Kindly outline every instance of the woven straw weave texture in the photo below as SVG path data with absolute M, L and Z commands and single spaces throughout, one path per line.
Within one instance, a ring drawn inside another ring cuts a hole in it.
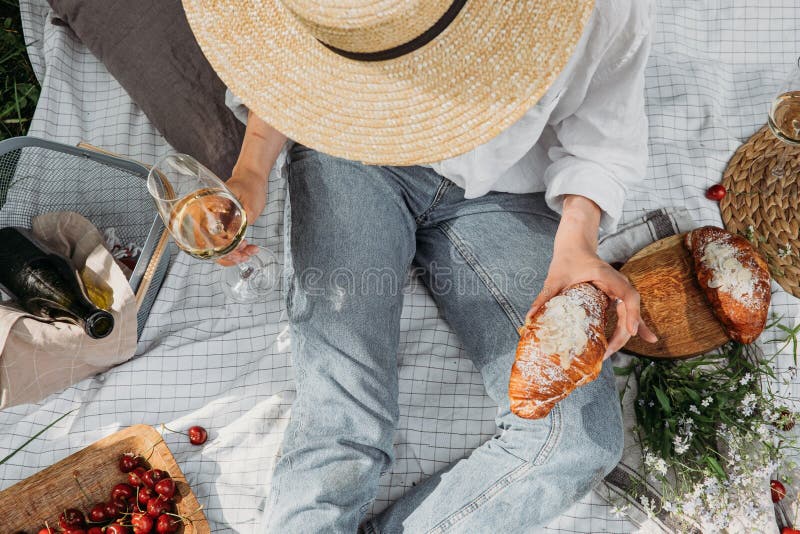
M 721 202 L 720 206 L 723 220 L 727 229 L 749 237 L 768 262 L 772 276 L 785 290 L 795 296 L 800 297 L 800 257 L 797 253 L 800 248 L 800 198 L 798 188 L 800 177 L 800 148 L 790 146 L 777 139 L 765 125 L 736 151 L 724 174 L 723 183 L 728 192 Z M 783 173 L 772 172 L 780 166 L 783 156 Z

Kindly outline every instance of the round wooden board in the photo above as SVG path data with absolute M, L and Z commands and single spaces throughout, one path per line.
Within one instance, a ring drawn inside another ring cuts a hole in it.
M 656 358 L 683 358 L 697 355 L 711 351 L 727 343 L 729 339 L 721 324 L 712 313 L 711 308 L 695 278 L 692 258 L 683 243 L 684 235 L 676 235 L 654 242 L 638 252 L 619 270 L 627 276 L 640 293 L 642 317 L 660 339 L 656 344 L 646 343 L 638 337 L 632 337 L 624 349 L 639 355 Z M 612 311 L 608 326 L 609 336 L 616 325 L 616 314 Z

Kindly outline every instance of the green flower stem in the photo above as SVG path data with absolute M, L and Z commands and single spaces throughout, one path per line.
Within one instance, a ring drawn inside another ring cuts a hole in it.
M 5 457 L 0 460 L 0 465 L 2 465 L 6 462 L 45 432 L 63 419 L 68 415 L 72 413 L 77 410 L 72 410 L 60 416 L 30 438 L 26 441 L 20 446 Z

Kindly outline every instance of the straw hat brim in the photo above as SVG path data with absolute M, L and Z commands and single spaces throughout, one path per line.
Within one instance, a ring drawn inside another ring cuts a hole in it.
M 225 84 L 258 116 L 295 141 L 331 155 L 372 164 L 405 165 L 432 163 L 462 154 L 492 139 L 523 116 L 544 94 L 565 67 L 579 41 L 595 0 L 469 0 L 454 21 L 436 39 L 410 54 L 388 61 L 364 62 L 343 58 L 315 39 L 278 0 L 182 0 L 187 18 L 202 51 Z

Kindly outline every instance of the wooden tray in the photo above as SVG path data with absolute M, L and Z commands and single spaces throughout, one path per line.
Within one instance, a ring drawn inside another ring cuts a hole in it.
M 117 466 L 119 458 L 123 453 L 131 451 L 144 454 L 155 444 L 149 463 L 155 468 L 167 471 L 176 483 L 176 497 L 178 513 L 189 518 L 193 521 L 182 528 L 183 534 L 208 534 L 210 529 L 195 497 L 169 449 L 155 429 L 147 425 L 135 425 L 115 433 L 93 444 L 5 490 L 0 493 L 0 530 L 2 534 L 20 531 L 36 532 L 47 522 L 52 527 L 57 527 L 59 514 L 66 508 L 79 508 L 85 513 L 97 502 L 107 502 L 112 487 L 118 483 L 126 482 L 127 476 L 119 471 Z M 78 488 L 74 474 L 76 473 L 81 486 L 92 501 L 88 503 Z
M 729 339 L 721 324 L 714 315 L 706 298 L 696 280 L 692 258 L 683 244 L 683 234 L 659 240 L 636 253 L 620 270 L 640 292 L 642 317 L 660 339 L 656 344 L 647 343 L 636 337 L 632 338 L 623 349 L 640 355 L 656 358 L 681 358 L 694 356 L 711 351 L 727 343 Z M 616 314 L 612 312 L 609 322 L 609 334 L 616 327 Z

